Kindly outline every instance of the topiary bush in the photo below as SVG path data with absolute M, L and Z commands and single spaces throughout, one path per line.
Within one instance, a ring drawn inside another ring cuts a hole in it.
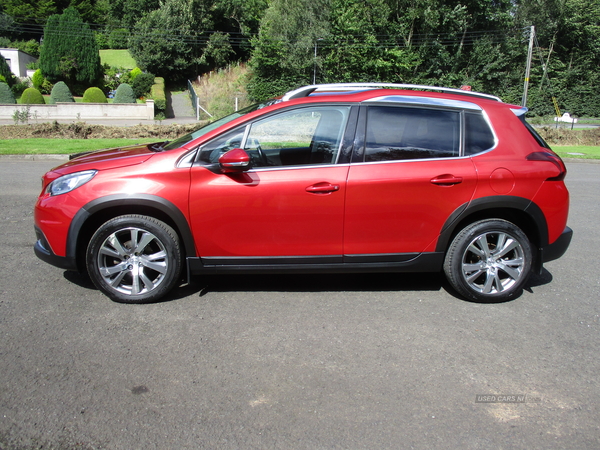
M 154 83 L 155 78 L 153 74 L 149 73 L 141 73 L 136 76 L 131 84 L 136 98 L 139 98 L 150 92 L 152 87 Z
M 16 101 L 12 91 L 8 84 L 4 82 L 0 82 L 0 104 L 16 104 Z
M 62 81 L 58 81 L 54 86 L 51 91 L 50 102 L 52 104 L 59 102 L 75 102 L 75 101 L 71 92 L 67 85 Z
M 136 103 L 136 98 L 134 92 L 132 88 L 129 84 L 124 83 L 119 85 L 116 91 L 114 96 L 113 103 Z
M 106 97 L 101 89 L 97 87 L 90 87 L 84 92 L 83 99 L 83 103 L 106 103 L 108 102 Z
M 34 88 L 27 88 L 23 93 L 20 100 L 20 104 L 45 104 L 45 101 L 40 91 Z

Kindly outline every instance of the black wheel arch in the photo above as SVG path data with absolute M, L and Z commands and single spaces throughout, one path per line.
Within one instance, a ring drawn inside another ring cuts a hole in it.
M 548 244 L 548 228 L 546 218 L 540 207 L 530 200 L 522 197 L 510 196 L 496 196 L 479 198 L 462 205 L 455 210 L 446 221 L 440 234 L 436 247 L 436 252 L 446 252 L 454 237 L 463 229 L 470 224 L 479 220 L 496 218 L 506 220 L 516 225 L 527 235 L 538 255 L 535 258 L 536 269 L 540 269 L 541 259 L 539 255 L 542 248 Z
M 85 252 L 87 244 L 96 230 L 105 222 L 120 215 L 135 214 L 150 216 L 162 221 L 172 227 L 177 233 L 181 241 L 186 258 L 196 256 L 195 246 L 192 233 L 188 222 L 183 212 L 171 202 L 161 197 L 147 194 L 132 195 L 116 194 L 93 200 L 81 208 L 74 217 L 70 225 L 67 238 L 66 257 L 77 261 L 77 266 L 80 270 L 85 267 Z

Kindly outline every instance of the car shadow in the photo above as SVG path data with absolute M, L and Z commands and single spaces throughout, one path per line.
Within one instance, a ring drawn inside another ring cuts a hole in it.
M 391 292 L 436 291 L 444 290 L 453 297 L 460 300 L 475 303 L 481 303 L 463 297 L 454 291 L 441 271 L 440 273 L 367 273 L 345 274 L 264 274 L 243 275 L 233 274 L 214 275 L 194 278 L 190 283 L 185 283 L 174 289 L 158 302 L 160 303 L 174 301 L 195 295 L 202 297 L 211 293 L 235 292 L 239 291 L 256 292 L 366 292 Z M 86 289 L 97 290 L 87 273 L 64 271 L 64 278 L 68 281 Z M 532 294 L 535 287 L 546 285 L 552 281 L 553 276 L 544 268 L 541 274 L 533 274 L 523 289 Z M 510 302 L 520 297 L 520 292 L 515 297 L 503 302 Z

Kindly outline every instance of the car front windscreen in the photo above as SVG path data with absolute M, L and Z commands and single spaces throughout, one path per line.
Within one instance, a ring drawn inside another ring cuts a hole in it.
M 273 100 L 268 102 L 255 104 L 240 110 L 215 121 L 202 126 L 190 133 L 184 135 L 170 142 L 163 146 L 163 150 L 170 150 L 182 147 L 193 140 L 206 134 L 227 123 L 247 114 L 273 104 Z

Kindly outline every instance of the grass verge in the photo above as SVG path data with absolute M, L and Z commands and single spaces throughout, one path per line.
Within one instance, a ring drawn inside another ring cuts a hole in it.
M 600 159 L 600 146 L 564 146 L 552 145 L 552 149 L 560 156 L 566 158 L 591 159 Z
M 52 154 L 70 154 L 107 148 L 119 147 L 160 141 L 161 139 L 155 138 L 121 139 L 48 139 L 40 138 L 22 139 L 0 140 L 0 155 L 29 155 Z

